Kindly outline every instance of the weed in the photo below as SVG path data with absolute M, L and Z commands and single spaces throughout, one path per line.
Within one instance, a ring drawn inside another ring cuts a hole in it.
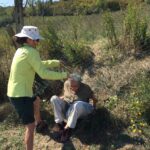
M 141 51 L 142 49 L 142 45 L 145 45 L 147 41 L 148 37 L 147 36 L 147 28 L 148 26 L 146 18 L 141 16 L 140 11 L 141 8 L 139 4 L 131 1 L 128 6 L 127 9 L 127 11 L 125 15 L 124 24 L 124 41 L 126 49 L 130 49 L 134 48 L 136 52 L 137 51 Z
M 115 46 L 116 45 L 118 41 L 115 29 L 114 22 L 113 17 L 112 19 L 111 13 L 107 11 L 107 13 L 106 11 L 103 15 L 104 20 L 103 18 L 104 22 L 104 29 L 105 35 L 109 42 L 107 43 L 111 46 Z

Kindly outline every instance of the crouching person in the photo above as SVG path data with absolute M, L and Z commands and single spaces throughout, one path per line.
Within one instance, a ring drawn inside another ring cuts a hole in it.
M 60 141 L 63 142 L 67 141 L 71 135 L 72 129 L 74 129 L 76 127 L 77 121 L 79 118 L 83 118 L 93 112 L 93 111 L 96 106 L 97 100 L 94 95 L 93 91 L 91 89 L 88 85 L 81 82 L 81 78 L 80 76 L 76 74 L 72 74 L 69 79 L 65 81 L 64 86 L 64 91 L 62 96 L 55 96 L 57 95 L 52 96 L 51 101 L 52 105 L 53 105 L 55 120 L 55 128 L 56 128 L 60 131 L 61 135 Z M 91 104 L 89 103 L 90 99 L 93 100 L 93 104 Z M 66 123 L 65 121 L 66 119 Z

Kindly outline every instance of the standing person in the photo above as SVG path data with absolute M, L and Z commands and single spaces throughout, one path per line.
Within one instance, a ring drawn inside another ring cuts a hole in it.
M 80 76 L 76 74 L 72 74 L 69 79 L 65 81 L 64 86 L 64 95 L 62 96 L 57 96 L 55 95 L 51 98 L 51 102 L 53 106 L 54 110 L 55 122 L 54 130 L 60 131 L 61 135 L 61 142 L 64 142 L 68 140 L 71 135 L 72 129 L 74 129 L 76 126 L 77 120 L 86 116 L 93 112 L 93 111 L 96 107 L 97 100 L 94 95 L 93 91 L 91 89 L 88 85 L 81 82 L 81 78 Z M 90 102 L 89 99 L 93 100 L 93 104 L 88 103 Z M 67 122 L 64 121 L 67 120 Z
M 32 88 L 34 80 L 35 74 L 36 72 L 41 78 L 46 79 L 53 80 L 66 79 L 67 77 L 67 73 L 65 72 L 56 72 L 48 70 L 48 68 L 61 66 L 61 62 L 57 60 L 53 60 L 41 61 L 41 59 L 39 55 L 39 53 L 36 49 L 36 47 L 42 38 L 39 33 L 39 31 L 37 27 L 33 26 L 24 26 L 21 31 L 21 32 L 15 35 L 16 39 L 16 42 L 20 44 L 21 46 L 22 47 L 18 48 L 14 56 L 11 67 L 9 79 L 8 84 L 7 94 L 10 100 L 14 106 L 20 117 L 26 129 L 25 134 L 25 140 L 24 138 L 26 150 L 32 150 L 33 148 L 34 133 L 35 125 L 35 120 L 37 123 L 41 121 L 40 112 L 40 106 L 39 101 L 40 103 L 40 98 L 35 96 L 34 98 Z

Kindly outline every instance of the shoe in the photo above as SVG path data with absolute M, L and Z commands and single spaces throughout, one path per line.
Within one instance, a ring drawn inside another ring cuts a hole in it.
M 52 130 L 55 132 L 62 132 L 66 124 L 67 123 L 64 122 L 60 123 L 56 123 L 53 128 Z
M 46 121 L 44 120 L 40 121 L 36 126 L 36 132 L 39 133 L 43 133 L 47 131 L 48 129 L 48 125 Z
M 61 136 L 60 141 L 63 143 L 68 141 L 71 136 L 72 132 L 72 129 L 70 128 L 66 128 L 68 129 L 64 129 Z

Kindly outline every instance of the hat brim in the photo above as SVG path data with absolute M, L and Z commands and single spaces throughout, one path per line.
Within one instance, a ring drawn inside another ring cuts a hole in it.
M 43 37 L 39 35 L 39 36 L 35 38 L 37 39 L 35 39 L 32 37 L 22 33 L 19 33 L 14 35 L 16 37 L 20 37 L 21 38 L 26 37 L 30 39 L 35 40 L 40 39 L 40 40 L 45 39 Z

